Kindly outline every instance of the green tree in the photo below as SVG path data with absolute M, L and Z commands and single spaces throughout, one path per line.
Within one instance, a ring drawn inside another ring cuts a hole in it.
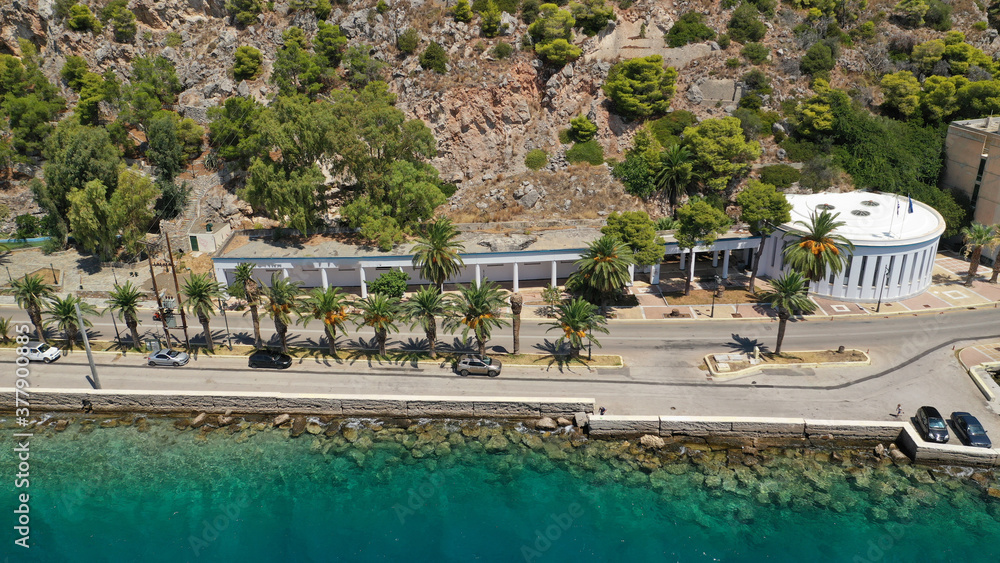
M 897 112 L 905 118 L 909 118 L 916 114 L 920 104 L 921 85 L 910 71 L 901 71 L 896 73 L 886 74 L 882 77 L 881 84 L 883 95 L 883 107 Z
M 448 60 L 447 55 L 442 46 L 433 40 L 420 56 L 419 61 L 421 67 L 427 70 L 432 70 L 438 73 L 442 74 L 446 73 Z
M 775 165 L 764 166 L 761 170 L 760 181 L 764 183 L 773 185 L 779 189 L 786 189 L 799 180 L 801 173 L 795 168 L 786 164 L 779 164 Z
M 457 311 L 453 300 L 450 296 L 444 295 L 440 292 L 438 287 L 432 286 L 424 286 L 401 305 L 403 314 L 412 321 L 411 330 L 419 325 L 427 337 L 430 355 L 431 359 L 436 359 L 437 323 L 437 318 L 443 318 Z
M 582 143 L 592 140 L 597 131 L 597 127 L 585 114 L 581 114 L 571 119 L 570 138 L 576 142 Z
M 109 198 L 111 223 L 106 226 L 118 233 L 118 240 L 131 255 L 137 256 L 144 248 L 143 239 L 153 223 L 156 216 L 154 212 L 154 203 L 160 194 L 159 189 L 148 176 L 144 175 L 137 166 L 121 169 L 118 176 L 117 188 Z
M 307 51 L 308 43 L 301 28 L 293 26 L 282 32 L 283 45 L 276 54 L 272 69 L 271 81 L 276 85 L 283 96 L 290 96 L 297 93 L 314 96 L 322 90 L 323 86 L 322 80 L 323 69 L 313 55 Z
M 545 61 L 557 67 L 561 67 L 567 63 L 577 59 L 582 54 L 582 50 L 564 39 L 560 38 L 545 42 L 535 44 L 535 52 Z
M 741 55 L 753 64 L 760 64 L 765 63 L 770 55 L 770 49 L 761 43 L 751 42 L 744 45 L 743 49 L 741 51 Z
M 472 11 L 468 0 L 459 0 L 451 12 L 456 21 L 466 23 L 470 22 L 472 18 Z
M 663 151 L 660 160 L 660 168 L 654 177 L 654 184 L 657 189 L 662 191 L 667 195 L 672 206 L 676 206 L 678 199 L 687 194 L 687 188 L 692 180 L 693 164 L 690 150 L 686 147 L 679 144 L 673 144 Z
M 61 79 L 65 80 L 70 89 L 78 92 L 83 85 L 82 80 L 84 75 L 88 70 L 88 66 L 86 62 L 82 57 L 71 55 L 66 58 L 66 60 L 60 72 Z
M 313 289 L 303 303 L 302 307 L 305 314 L 297 321 L 302 323 L 304 327 L 313 319 L 322 320 L 328 341 L 329 353 L 335 357 L 339 357 L 336 346 L 337 330 L 346 333 L 345 321 L 348 317 L 347 308 L 350 302 L 346 294 L 336 287 L 328 287 L 327 289 L 317 288 Z
M 894 12 L 900 15 L 902 20 L 907 24 L 913 27 L 918 27 L 924 24 L 924 17 L 929 8 L 927 0 L 902 0 L 894 6 Z
M 339 26 L 327 23 L 323 21 L 317 21 L 318 30 L 313 39 L 313 44 L 320 66 L 326 69 L 333 69 L 340 65 L 347 42 L 347 38 L 343 34 Z
M 646 266 L 660 263 L 665 252 L 665 241 L 656 234 L 655 225 L 645 211 L 630 211 L 620 212 L 614 211 L 607 218 L 607 223 L 601 230 L 602 234 L 614 237 L 629 246 L 633 254 L 634 263 L 641 266 Z
M 291 315 L 300 313 L 301 307 L 301 281 L 291 281 L 281 276 L 278 272 L 274 272 L 271 277 L 269 286 L 262 287 L 262 297 L 265 305 L 264 310 L 265 314 L 272 319 L 277 334 L 279 338 L 282 353 L 288 353 L 287 336 L 287 330 L 292 321 Z
M 751 3 L 744 3 L 734 11 L 728 23 L 728 34 L 732 39 L 741 43 L 756 42 L 760 41 L 766 34 L 767 28 L 763 22 L 761 22 L 758 16 L 758 11 Z
M 133 348 L 140 349 L 141 343 L 137 328 L 139 323 L 138 316 L 138 307 L 144 296 L 140 289 L 134 285 L 129 280 L 123 285 L 115 283 L 113 289 L 109 294 L 106 311 L 118 311 L 118 318 L 124 321 L 131 334 Z
M 794 223 L 803 228 L 790 230 L 785 236 L 793 239 L 792 243 L 783 250 L 785 263 L 812 282 L 819 282 L 829 274 L 837 275 L 842 272 L 854 249 L 853 243 L 845 237 L 834 232 L 845 225 L 845 221 L 836 221 L 840 213 L 832 214 L 825 210 L 818 214 L 812 212 L 808 223 L 800 220 Z
M 168 104 L 173 102 L 177 94 L 182 90 L 182 86 L 177 76 L 173 63 L 161 54 L 155 57 L 151 56 L 139 57 L 133 60 L 131 81 L 134 88 L 154 96 L 163 104 Z
M 614 236 L 605 235 L 589 244 L 588 248 L 576 263 L 577 271 L 573 273 L 567 283 L 567 287 L 595 297 L 603 305 L 620 292 L 624 286 L 631 282 L 630 267 L 636 262 L 629 246 Z
M 102 261 L 109 261 L 114 257 L 117 241 L 117 233 L 109 227 L 113 220 L 112 215 L 113 211 L 108 200 L 107 187 L 99 180 L 94 179 L 84 185 L 83 189 L 75 189 L 67 195 L 70 205 L 67 218 L 72 235 L 79 245 L 84 249 L 98 255 Z
M 227 98 L 222 106 L 208 108 L 209 126 L 209 142 L 218 152 L 218 156 L 224 160 L 232 161 L 242 168 L 249 166 L 250 159 L 262 152 L 264 141 L 261 134 L 259 121 L 264 108 L 253 99 L 234 96 Z
M 576 24 L 576 20 L 569 11 L 561 10 L 556 4 L 546 3 L 539 6 L 537 18 L 528 26 L 528 33 L 535 45 L 536 53 L 540 46 L 561 39 L 568 43 L 572 38 L 572 29 Z
M 606 318 L 600 314 L 598 307 L 582 298 L 578 297 L 558 305 L 557 321 L 543 324 L 553 325 L 546 331 L 563 330 L 563 335 L 555 342 L 560 347 L 565 343 L 570 344 L 570 357 L 578 357 L 580 352 L 584 345 L 584 339 L 601 347 L 600 343 L 593 335 L 594 331 L 606 334 L 610 333 L 606 326 Z
M 472 284 L 467 286 L 463 285 L 458 286 L 459 293 L 455 305 L 459 313 L 455 316 L 446 317 L 445 326 L 453 331 L 461 328 L 463 340 L 472 332 L 476 340 L 480 356 L 486 356 L 486 344 L 489 340 L 493 330 L 511 324 L 501 316 L 501 308 L 505 306 L 507 302 L 499 285 L 486 279 L 479 285 Z
M 754 257 L 749 285 L 749 292 L 754 293 L 759 264 L 767 240 L 777 227 L 791 220 L 790 212 L 792 207 L 783 193 L 779 192 L 773 185 L 755 180 L 750 180 L 746 188 L 737 195 L 736 202 L 741 208 L 740 220 L 748 225 L 752 235 L 761 238 Z
M 407 55 L 411 55 L 415 53 L 420 41 L 419 33 L 414 28 L 407 28 L 397 37 L 397 48 L 403 53 Z
M 409 278 L 408 274 L 400 270 L 389 270 L 368 284 L 369 291 L 375 293 L 379 293 L 391 298 L 400 299 L 404 296 Z
M 379 80 L 382 69 L 387 65 L 383 62 L 369 56 L 369 47 L 362 45 L 355 45 L 348 48 L 345 52 L 343 58 L 344 66 L 346 70 L 346 78 L 352 87 L 358 89 L 365 88 L 370 84 Z
M 155 113 L 147 130 L 148 147 L 146 154 L 150 161 L 157 169 L 158 178 L 171 182 L 183 170 L 185 162 L 184 149 L 178 136 L 177 127 L 177 121 L 173 112 L 161 111 Z
M 641 154 L 630 152 L 623 161 L 614 165 L 612 169 L 612 175 L 623 183 L 626 191 L 631 194 L 644 199 L 648 198 L 655 190 L 653 171 L 646 160 Z
M 459 274 L 464 266 L 464 262 L 460 254 L 464 249 L 464 245 L 457 241 L 459 232 L 449 218 L 440 218 L 424 225 L 413 248 L 412 264 L 414 269 L 419 272 L 421 277 L 431 282 L 437 287 L 439 292 L 443 292 L 444 283 L 450 278 Z
M 792 270 L 775 279 L 770 280 L 772 291 L 762 292 L 759 296 L 759 302 L 769 304 L 778 315 L 779 321 L 775 353 L 780 355 L 787 322 L 795 312 L 809 313 L 815 310 L 816 306 L 808 297 L 809 283 L 798 271 Z
M 319 222 L 317 195 L 322 193 L 324 188 L 324 177 L 318 167 L 314 165 L 291 171 L 283 169 L 282 164 L 259 158 L 254 158 L 249 168 L 245 187 L 236 193 L 260 212 L 264 212 L 281 223 L 285 227 L 297 229 L 302 233 L 307 232 Z
M 995 247 L 1000 241 L 1000 235 L 994 227 L 973 221 L 972 225 L 962 228 L 961 233 L 963 240 L 963 252 L 970 262 L 965 287 L 972 287 L 974 279 L 977 274 L 983 249 Z
M 237 265 L 235 269 L 233 282 L 228 291 L 233 296 L 246 300 L 248 312 L 251 316 L 254 333 L 255 348 L 259 349 L 263 346 L 263 342 L 260 331 L 260 321 L 258 308 L 261 301 L 261 285 L 254 277 L 255 264 L 243 262 Z
M 75 307 L 79 305 L 84 330 L 94 325 L 87 317 L 98 315 L 98 312 L 94 306 L 81 300 L 70 293 L 64 298 L 57 296 L 52 297 L 48 307 L 49 318 L 43 322 L 46 327 L 54 325 L 59 330 L 63 331 L 66 337 L 68 345 L 71 349 L 76 344 L 77 336 L 81 328 Z
M 642 119 L 665 114 L 669 108 L 671 100 L 676 90 L 677 71 L 672 67 L 664 67 L 662 56 L 652 55 L 641 58 L 635 58 L 620 62 L 612 67 L 602 88 L 612 102 L 614 111 L 626 117 L 637 119 Z
M 233 68 L 234 78 L 238 81 L 255 79 L 261 74 L 263 58 L 261 52 L 257 49 L 251 46 L 241 46 L 236 49 L 234 56 L 234 64 Z
M 55 294 L 52 286 L 45 283 L 42 275 L 27 275 L 22 278 L 11 280 L 8 288 L 3 292 L 13 296 L 18 307 L 26 312 L 35 328 L 37 338 L 39 342 L 46 342 L 43 330 L 42 308 L 54 299 Z
M 112 27 L 115 40 L 119 42 L 127 42 L 133 39 L 137 31 L 136 18 L 134 13 L 127 8 L 128 0 L 112 0 L 100 11 L 100 18 L 103 23 Z
M 357 326 L 368 326 L 374 329 L 379 355 L 386 356 L 386 340 L 390 332 L 399 332 L 396 323 L 400 313 L 400 307 L 399 300 L 377 293 L 370 293 L 366 298 L 355 302 L 354 306 L 359 310 L 355 315 L 355 322 Z
M 548 283 L 541 293 L 541 297 L 546 306 L 544 309 L 546 317 L 553 317 L 557 307 L 562 301 L 562 290 L 557 286 L 556 287 Z
M 261 0 L 227 0 L 225 5 L 227 10 L 231 12 L 238 23 L 244 26 L 250 26 L 257 23 L 257 17 L 263 10 Z
M 38 153 L 53 130 L 50 121 L 56 120 L 56 116 L 63 106 L 61 101 L 48 101 L 42 98 L 38 94 L 32 93 L 19 97 L 9 93 L 4 97 L 0 111 L 0 118 L 5 114 L 10 128 L 12 145 L 21 155 L 34 155 Z
M 576 26 L 580 28 L 586 36 L 594 36 L 606 27 L 608 22 L 616 19 L 612 6 L 606 4 L 604 0 L 580 0 L 577 2 L 571 2 L 569 6 L 571 14 L 576 21 Z
M 13 321 L 12 317 L 0 317 L 0 342 L 6 344 L 10 342 L 11 338 L 10 336 L 13 329 Z
M 224 286 L 215 280 L 212 274 L 208 273 L 190 275 L 181 289 L 181 293 L 185 296 L 184 305 L 190 312 L 196 315 L 203 328 L 203 335 L 209 352 L 214 354 L 214 343 L 210 326 L 210 317 L 215 314 L 215 303 L 223 294 Z
M 78 115 L 81 123 L 87 125 L 98 125 L 100 120 L 99 107 L 99 103 L 105 100 L 107 91 L 104 78 L 102 76 L 92 72 L 86 72 L 83 77 L 79 100 L 75 109 L 76 114 Z
M 705 16 L 699 12 L 695 11 L 688 11 L 681 15 L 666 34 L 666 39 L 668 46 L 675 48 L 681 47 L 687 44 L 714 40 L 716 37 L 716 32 L 705 24 Z
M 692 251 L 689 269 L 686 276 L 685 295 L 689 295 L 691 286 L 695 263 L 693 251 L 696 247 L 711 247 L 719 235 L 726 233 L 731 222 L 724 212 L 704 201 L 700 200 L 690 202 L 677 210 L 678 225 L 674 235 L 679 247 L 682 251 L 686 249 Z
M 803 73 L 811 75 L 828 72 L 834 68 L 836 63 L 836 54 L 834 49 L 826 42 L 817 42 L 808 49 L 800 62 L 800 69 Z
M 487 0 L 486 5 L 480 13 L 480 30 L 483 36 L 488 37 L 496 37 L 501 32 L 501 11 L 493 0 Z
M 745 174 L 749 171 L 752 162 L 761 156 L 762 150 L 759 142 L 746 140 L 743 134 L 739 119 L 732 117 L 706 119 L 696 126 L 684 129 L 684 143 L 692 152 L 696 174 L 702 178 L 708 178 L 706 183 L 709 188 L 718 191 L 724 190 L 733 179 Z
M 102 27 L 100 21 L 97 19 L 86 5 L 79 4 L 75 4 L 70 7 L 69 14 L 66 23 L 69 28 L 75 31 L 89 31 L 95 34 L 100 33 Z
M 544 167 L 548 162 L 548 155 L 543 149 L 533 149 L 526 154 L 524 163 L 527 168 L 536 171 Z

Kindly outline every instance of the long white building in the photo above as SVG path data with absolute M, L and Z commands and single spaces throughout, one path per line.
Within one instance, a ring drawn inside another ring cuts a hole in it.
M 786 233 L 801 227 L 795 221 L 809 222 L 810 214 L 824 210 L 839 214 L 837 219 L 847 224 L 835 231 L 855 244 L 855 249 L 841 275 L 831 275 L 825 280 L 811 284 L 811 293 L 838 299 L 873 303 L 878 300 L 900 300 L 920 294 L 931 284 L 934 262 L 940 238 L 946 227 L 941 215 L 928 205 L 898 195 L 858 192 L 833 194 L 791 195 L 787 198 L 793 204 L 792 221 L 781 226 L 770 236 L 761 259 L 759 274 L 775 278 L 787 269 L 783 259 L 783 249 L 795 240 Z

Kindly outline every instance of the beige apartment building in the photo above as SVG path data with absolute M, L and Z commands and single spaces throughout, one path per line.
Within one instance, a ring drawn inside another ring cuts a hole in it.
M 951 122 L 945 142 L 946 160 L 942 187 L 958 190 L 969 198 L 975 211 L 973 219 L 978 222 L 986 224 L 1000 224 L 1000 131 L 1000 117 L 992 117 Z

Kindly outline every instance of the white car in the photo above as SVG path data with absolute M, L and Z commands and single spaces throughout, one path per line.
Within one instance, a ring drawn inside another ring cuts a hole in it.
M 28 350 L 26 357 L 32 361 L 42 361 L 45 363 L 49 363 L 60 358 L 62 354 L 60 349 L 51 346 L 45 343 L 37 342 L 29 342 L 24 346 Z

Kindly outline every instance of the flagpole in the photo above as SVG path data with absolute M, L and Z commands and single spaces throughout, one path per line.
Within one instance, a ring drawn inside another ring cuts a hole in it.
M 910 206 L 912 205 L 910 197 L 908 193 L 908 207 L 903 213 L 903 217 L 901 221 L 901 228 L 900 237 L 902 237 L 903 230 L 905 227 L 905 220 L 910 212 Z
M 891 212 L 892 213 L 890 223 L 889 234 L 890 238 L 893 238 L 893 230 L 892 232 L 894 221 L 895 216 L 898 212 L 898 199 L 897 198 L 898 194 L 894 194 L 894 201 L 897 205 Z

